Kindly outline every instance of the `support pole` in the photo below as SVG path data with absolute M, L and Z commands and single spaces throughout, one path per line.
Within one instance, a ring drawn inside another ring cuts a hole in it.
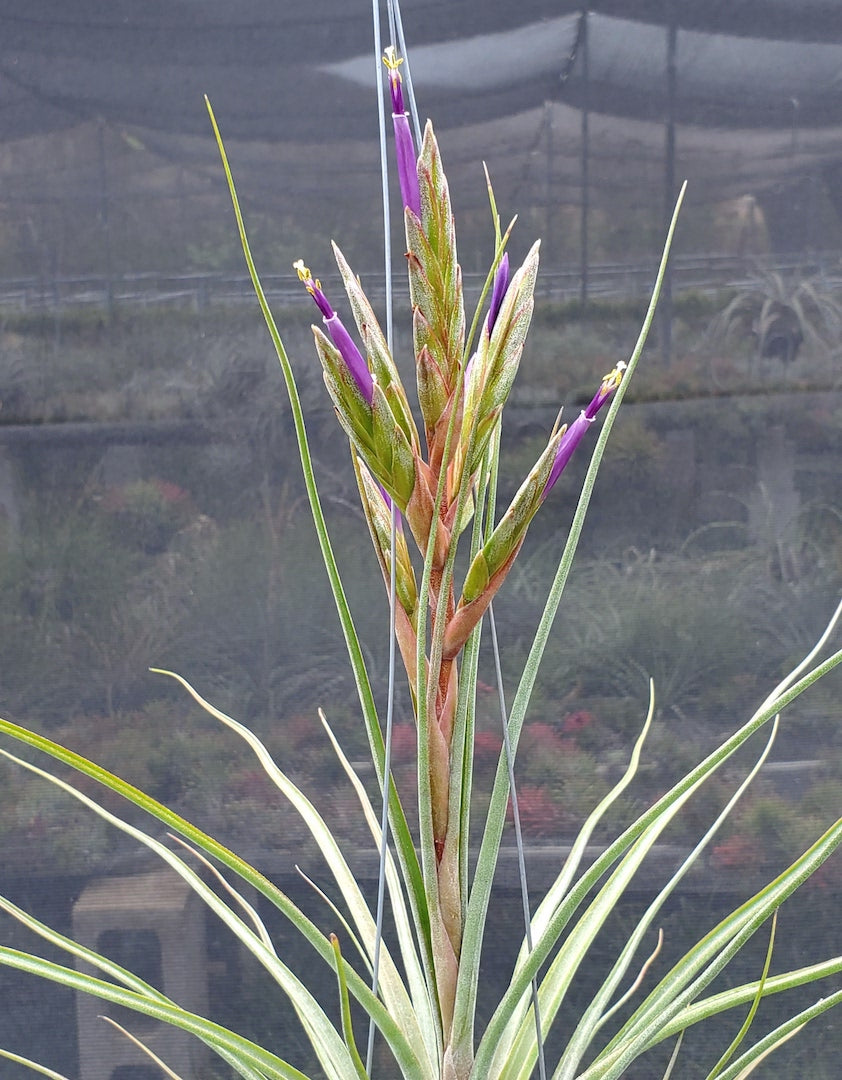
M 97 128 L 99 186 L 100 190 L 100 217 L 102 230 L 106 288 L 106 299 L 109 321 L 113 320 L 115 303 L 113 277 L 110 220 L 110 200 L 108 182 L 105 120 L 100 119 Z
M 582 316 L 586 314 L 589 288 L 589 258 L 588 235 L 589 207 L 589 41 L 588 36 L 589 6 L 587 2 L 583 6 L 580 45 L 582 60 L 583 89 L 581 119 L 581 201 L 580 224 L 580 305 Z

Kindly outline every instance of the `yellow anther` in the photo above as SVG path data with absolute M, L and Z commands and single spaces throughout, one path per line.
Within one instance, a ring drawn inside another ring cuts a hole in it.
M 625 362 L 621 361 L 616 367 L 603 378 L 602 385 L 603 389 L 608 390 L 614 390 L 619 386 L 627 366 Z
M 293 267 L 297 272 L 299 278 L 303 283 L 313 279 L 310 270 L 304 264 L 303 259 L 299 259 L 294 262 Z
M 390 45 L 385 49 L 385 53 L 383 57 L 383 61 L 385 65 L 390 72 L 397 72 L 399 67 L 403 62 L 403 58 L 398 56 L 394 47 Z

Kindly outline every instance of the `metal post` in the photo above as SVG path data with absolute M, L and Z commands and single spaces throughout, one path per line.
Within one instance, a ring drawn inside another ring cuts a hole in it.
M 98 124 L 98 153 L 100 192 L 100 216 L 102 224 L 106 286 L 106 297 L 109 320 L 113 318 L 114 312 L 114 290 L 112 276 L 112 260 L 109 209 L 109 199 L 105 137 L 105 120 L 100 120 Z
M 589 259 L 588 236 L 589 202 L 589 44 L 588 35 L 589 5 L 585 3 L 582 13 L 580 46 L 582 57 L 582 67 L 583 89 L 581 119 L 581 202 L 580 225 L 580 305 L 583 316 L 587 308 L 589 285 Z

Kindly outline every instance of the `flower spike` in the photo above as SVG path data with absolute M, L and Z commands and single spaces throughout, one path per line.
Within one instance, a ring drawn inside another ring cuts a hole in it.
M 403 59 L 398 57 L 393 47 L 386 48 L 383 60 L 388 72 L 396 150 L 399 181 L 404 206 L 420 219 L 421 211 L 416 152 L 408 115 L 405 109 L 399 66 L 403 63 Z
M 298 259 L 293 265 L 305 287 L 313 298 L 322 315 L 332 341 L 347 366 L 367 404 L 371 405 L 373 397 L 373 379 L 365 360 L 339 317 L 332 308 L 321 288 L 320 282 L 312 277 L 310 270 L 304 264 L 303 260 Z

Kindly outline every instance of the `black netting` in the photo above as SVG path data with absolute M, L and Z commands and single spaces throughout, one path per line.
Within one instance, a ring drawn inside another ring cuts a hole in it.
M 485 2 L 479 18 L 470 4 L 406 3 L 404 15 L 420 112 L 433 118 L 441 139 L 463 231 L 463 262 L 479 264 L 488 229 L 481 161 L 489 165 L 501 210 L 533 218 L 545 238 L 544 265 L 578 262 L 581 206 L 588 206 L 591 262 L 630 254 L 628 229 L 619 238 L 605 218 L 629 216 L 637 255 L 653 252 L 662 229 L 667 186 L 689 179 L 692 195 L 685 219 L 687 249 L 742 254 L 755 248 L 794 251 L 833 247 L 837 237 L 838 173 L 842 152 L 842 17 L 836 4 L 813 2 L 594 2 L 589 5 L 535 0 L 519 4 Z M 278 256 L 271 270 L 286 272 L 302 236 L 342 237 L 360 262 L 376 267 L 379 187 L 369 8 L 363 3 L 324 3 L 310 7 L 259 0 L 249 3 L 62 4 L 44 0 L 0 13 L 1 273 L 8 277 L 212 269 L 236 265 L 236 249 L 222 238 L 228 224 L 219 168 L 202 97 L 210 94 L 231 153 L 246 206 L 261 215 L 258 228 Z M 752 204 L 734 228 L 710 228 L 723 203 L 739 198 Z M 763 220 L 763 241 L 750 237 L 752 215 Z M 670 164 L 668 124 L 675 125 Z

